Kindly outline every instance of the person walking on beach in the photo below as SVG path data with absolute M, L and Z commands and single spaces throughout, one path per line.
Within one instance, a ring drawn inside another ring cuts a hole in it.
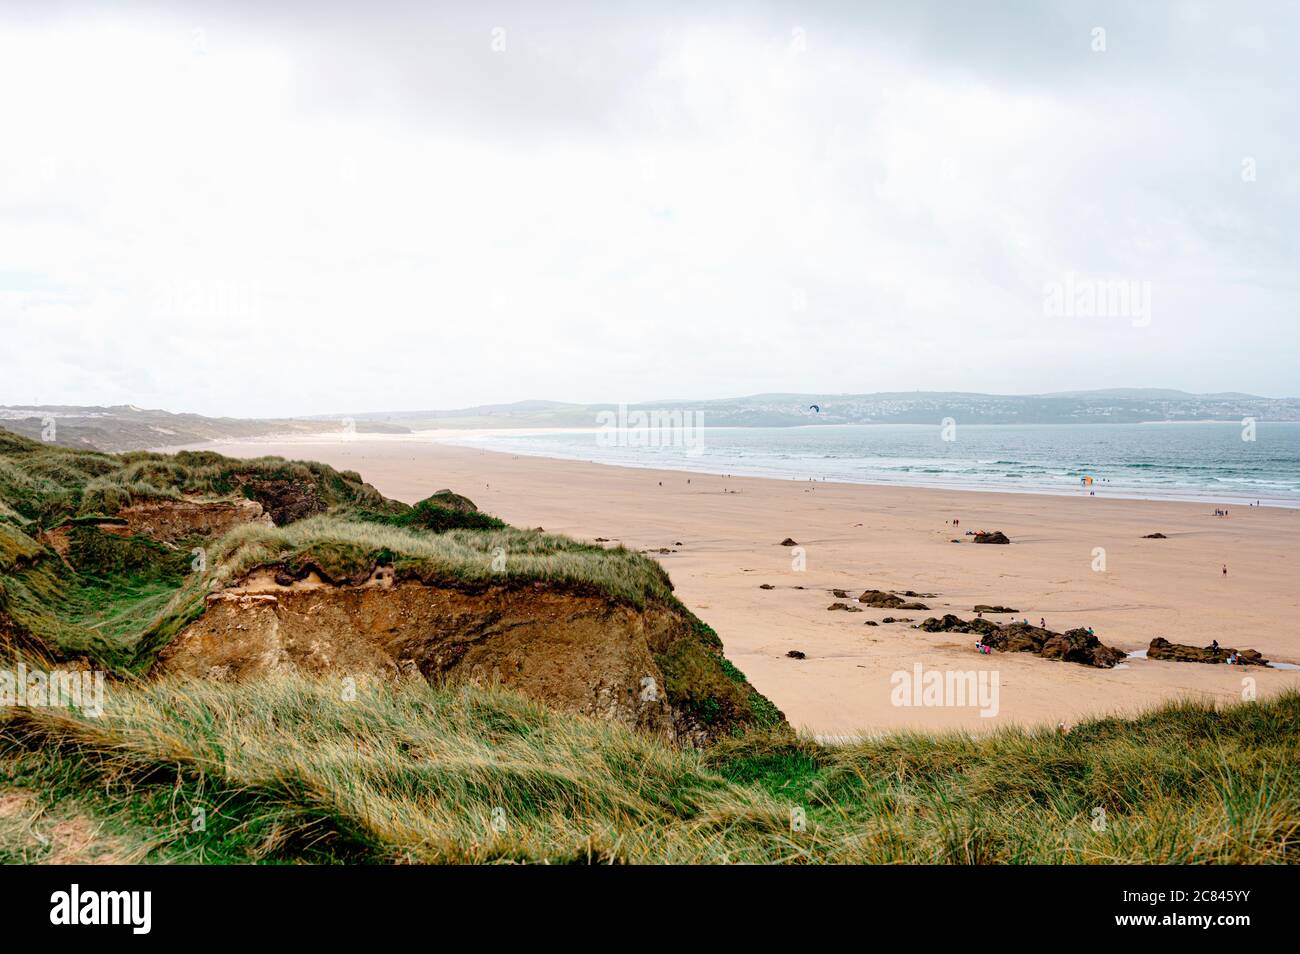
M 1225 578 L 1226 577 L 1228 573 L 1226 563 L 1222 565 L 1222 574 Z

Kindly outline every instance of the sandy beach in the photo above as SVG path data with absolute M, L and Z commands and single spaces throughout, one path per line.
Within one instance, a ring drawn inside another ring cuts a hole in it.
M 975 603 L 1015 607 L 1016 615 L 1058 631 L 1090 625 L 1105 644 L 1127 651 L 1145 650 L 1154 635 L 1179 643 L 1256 648 L 1274 662 L 1300 663 L 1300 510 L 1232 506 L 1228 518 L 1214 517 L 1210 506 L 1193 503 L 1009 494 L 741 478 L 626 468 L 506 454 L 426 442 L 358 437 L 351 439 L 220 443 L 211 448 L 233 456 L 281 455 L 355 470 L 384 493 L 410 503 L 448 487 L 508 522 L 649 551 L 669 571 L 680 599 L 720 634 L 728 656 L 797 726 L 826 737 L 910 727 L 986 731 L 1012 724 L 1070 724 L 1085 716 L 1133 712 L 1182 695 L 1237 702 L 1249 678 L 1260 698 L 1300 683 L 1300 671 L 1203 665 L 1131 658 L 1110 671 L 1024 654 L 979 655 L 973 636 L 918 631 L 905 623 L 864 625 L 887 617 L 972 616 Z M 901 707 L 892 702 L 893 674 L 919 664 L 925 669 L 997 672 L 999 691 L 997 715 L 981 716 L 979 707 Z M 926 592 L 928 610 L 828 611 L 834 588 Z M 1013 541 L 1010 546 L 977 546 L 962 534 L 969 529 L 1003 530 Z M 780 544 L 787 536 L 798 542 L 801 553 Z M 1157 530 L 1168 539 L 1142 539 Z

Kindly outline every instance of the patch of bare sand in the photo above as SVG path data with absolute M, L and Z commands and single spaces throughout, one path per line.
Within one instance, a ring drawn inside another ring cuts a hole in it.
M 35 811 L 35 802 L 29 793 L 21 791 L 9 791 L 0 793 L 0 820 L 9 820 Z
M 126 863 L 130 860 L 117 839 L 105 835 L 100 824 L 84 814 L 71 812 L 65 814 L 47 813 L 32 793 L 19 789 L 0 793 L 0 826 L 4 831 L 4 840 L 11 844 L 20 842 L 23 855 L 36 863 L 55 865 L 109 865 Z

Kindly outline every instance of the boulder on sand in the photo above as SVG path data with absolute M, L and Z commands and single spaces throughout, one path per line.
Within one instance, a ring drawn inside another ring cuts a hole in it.
M 973 542 L 979 544 L 1009 544 L 1011 540 L 1000 530 L 998 531 L 976 533 Z
M 1126 657 L 1127 653 L 1104 645 L 1085 628 L 1075 628 L 1060 634 L 1053 634 L 1045 640 L 1038 654 L 1044 658 L 1075 662 L 1102 668 L 1110 668 Z
M 859 613 L 863 611 L 858 607 L 841 602 L 835 602 L 827 607 L 828 611 L 837 611 L 855 612 Z
M 796 546 L 798 545 L 796 541 L 789 537 L 787 537 L 782 541 L 780 545 L 785 546 Z
M 973 611 L 977 613 L 1002 614 L 1008 614 L 1020 612 L 1017 609 L 998 605 L 978 604 L 973 607 Z
M 979 618 L 966 621 L 952 614 L 945 614 L 941 619 L 930 617 L 916 627 L 927 632 L 948 632 L 985 634 L 997 631 L 999 627 L 995 622 Z
M 1155 637 L 1150 643 L 1147 654 L 1148 658 L 1167 661 L 1188 662 L 1211 664 L 1225 663 L 1233 653 L 1237 654 L 1239 664 L 1267 666 L 1269 661 L 1256 650 L 1250 649 L 1238 650 L 1230 648 L 1220 647 L 1216 650 L 1210 647 L 1198 647 L 1182 644 L 1175 644 L 1161 637 Z
M 1023 622 L 1010 623 L 1002 626 L 990 620 L 978 618 L 967 621 L 948 613 L 940 619 L 929 618 L 917 627 L 928 632 L 978 633 L 982 643 L 1001 652 L 1029 652 L 1047 659 L 1055 659 L 1103 668 L 1111 668 L 1128 654 L 1106 646 L 1086 629 L 1076 628 L 1061 634 Z
M 878 590 L 866 590 L 858 598 L 858 603 L 876 608 L 922 610 L 928 610 L 929 607 L 919 602 L 908 602 L 894 594 Z M 916 595 L 909 591 L 909 595 Z
M 1168 538 L 1164 534 L 1159 532 L 1155 532 L 1150 534 L 1144 535 L 1143 539 L 1164 539 Z

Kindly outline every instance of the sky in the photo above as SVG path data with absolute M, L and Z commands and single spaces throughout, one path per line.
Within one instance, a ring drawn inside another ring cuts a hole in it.
M 1295 3 L 685 3 L 191 2 L 100 4 L 3 0 L 0 12 L 0 404 L 127 404 L 217 415 L 258 416 L 446 408 L 529 399 L 589 402 L 730 397 L 763 392 L 850 393 L 927 389 L 1021 394 L 1114 386 L 1300 395 L 1300 91 L 1295 62 L 1300 10 Z

